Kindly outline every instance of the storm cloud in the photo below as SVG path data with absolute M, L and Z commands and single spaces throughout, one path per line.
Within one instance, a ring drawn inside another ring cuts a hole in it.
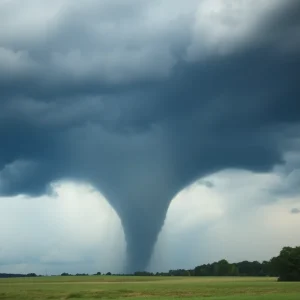
M 180 1 L 76 1 L 29 1 L 25 3 L 17 0 L 0 2 L 0 16 L 4 23 L 0 31 L 0 195 L 11 196 L 20 194 L 39 195 L 46 193 L 50 183 L 64 179 L 76 180 L 90 183 L 104 195 L 120 217 L 126 238 L 128 258 L 127 271 L 145 270 L 162 226 L 171 200 L 184 188 L 200 178 L 221 170 L 231 168 L 247 169 L 256 172 L 266 172 L 285 161 L 284 156 L 287 152 L 300 150 L 295 145 L 299 138 L 300 104 L 299 70 L 300 62 L 300 42 L 299 34 L 300 6 L 298 1 L 230 1 L 213 0 L 191 1 L 184 4 Z

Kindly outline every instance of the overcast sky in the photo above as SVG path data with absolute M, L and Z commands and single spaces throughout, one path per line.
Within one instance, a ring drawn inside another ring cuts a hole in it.
M 112 0 L 59 1 L 33 0 L 0 0 L 0 188 L 0 272 L 35 272 L 40 273 L 85 272 L 134 270 L 148 266 L 151 271 L 190 267 L 224 258 L 231 261 L 268 259 L 279 252 L 282 246 L 299 244 L 300 206 L 300 89 L 299 85 L 300 47 L 300 5 L 298 0 L 188 0 Z

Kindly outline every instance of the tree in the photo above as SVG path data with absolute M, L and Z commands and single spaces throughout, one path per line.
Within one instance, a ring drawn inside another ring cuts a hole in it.
M 154 274 L 150 272 L 144 271 L 137 271 L 136 273 L 135 271 L 133 275 L 136 276 L 153 276 Z
M 96 275 L 100 276 L 101 274 L 101 272 L 97 272 Z
M 270 262 L 270 266 L 273 272 L 278 274 L 279 276 L 278 280 L 281 281 L 300 281 L 300 248 L 299 246 L 294 248 L 290 247 L 284 247 L 281 251 L 278 257 L 273 257 Z
M 179 269 L 175 270 L 170 270 L 168 274 L 168 276 L 191 276 L 190 271 L 188 270 L 182 269 Z
M 239 271 L 236 265 L 234 264 L 230 264 L 229 274 L 227 275 L 232 276 L 237 276 L 239 275 Z
M 273 275 L 272 272 L 270 265 L 270 261 L 263 261 L 262 264 L 262 272 L 263 276 L 271 276 Z
M 230 264 L 229 264 L 227 260 L 223 259 L 221 260 L 217 263 L 217 268 L 215 268 L 216 274 L 217 275 L 222 276 L 226 276 L 231 275 L 230 273 L 231 269 L 232 269 Z

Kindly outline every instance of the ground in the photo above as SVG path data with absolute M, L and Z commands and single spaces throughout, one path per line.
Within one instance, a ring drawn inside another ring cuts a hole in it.
M 268 300 L 300 300 L 300 283 L 285 283 L 277 282 L 275 278 L 230 277 L 193 277 L 189 278 L 177 277 L 121 277 L 107 276 L 63 277 L 57 277 L 22 278 L 6 279 L 0 279 L 0 300 L 18 300 L 71 299 L 75 300 L 110 299 L 145 300 L 149 299 L 153 300 L 164 299 L 177 299 L 184 298 L 189 299 L 232 300 L 253 300 L 257 299 Z

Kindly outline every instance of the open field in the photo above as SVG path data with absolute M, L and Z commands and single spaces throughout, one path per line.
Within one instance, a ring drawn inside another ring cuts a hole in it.
M 183 277 L 131 277 L 97 276 L 75 277 L 61 277 L 56 277 L 22 278 L 4 279 L 0 279 L 0 300 L 16 300 L 73 299 L 87 300 L 98 299 L 125 299 L 129 300 L 150 299 L 154 300 L 163 299 L 177 299 L 184 298 L 188 299 L 235 300 L 252 300 L 256 299 L 269 300 L 300 300 L 300 283 L 278 283 L 275 278 L 222 277 L 193 277 L 189 278 Z

